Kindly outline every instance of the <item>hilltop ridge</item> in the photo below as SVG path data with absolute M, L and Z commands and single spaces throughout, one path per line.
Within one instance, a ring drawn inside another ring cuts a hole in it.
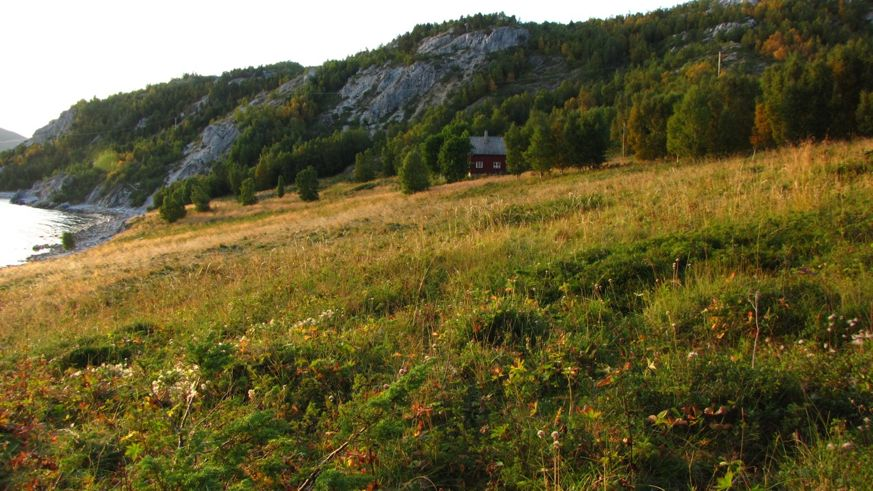
M 14 132 L 0 128 L 0 151 L 11 149 L 15 147 L 26 140 L 26 138 Z

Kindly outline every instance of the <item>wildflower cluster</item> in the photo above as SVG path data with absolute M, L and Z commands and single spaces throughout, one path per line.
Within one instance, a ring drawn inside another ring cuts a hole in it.
M 155 400 L 168 403 L 189 402 L 193 401 L 198 395 L 198 384 L 202 389 L 205 384 L 199 384 L 200 378 L 200 369 L 198 365 L 186 366 L 178 362 L 175 367 L 161 372 L 156 379 L 152 381 L 151 388 L 151 395 Z
M 311 327 L 323 324 L 333 319 L 337 314 L 336 310 L 331 309 L 327 309 L 319 314 L 317 318 L 311 317 L 301 320 L 297 322 L 293 325 L 293 328 L 298 328 Z
M 865 330 L 851 335 L 852 340 L 852 344 L 860 346 L 864 344 L 867 340 L 873 340 L 873 331 Z
M 69 374 L 69 378 L 78 378 L 92 374 L 102 378 L 130 378 L 133 374 L 132 368 L 123 363 L 113 364 L 105 364 L 105 363 L 98 366 L 89 366 L 83 369 L 75 371 Z
M 552 431 L 550 435 L 552 440 L 552 446 L 555 450 L 559 449 L 561 445 L 560 440 L 560 435 L 558 431 Z M 537 433 L 537 437 L 540 439 L 545 439 L 546 434 L 544 430 L 539 430 Z

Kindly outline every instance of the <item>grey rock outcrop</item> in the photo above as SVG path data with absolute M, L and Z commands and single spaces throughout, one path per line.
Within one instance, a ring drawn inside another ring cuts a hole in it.
M 499 27 L 490 32 L 482 31 L 468 32 L 457 36 L 450 32 L 446 32 L 423 40 L 417 51 L 420 54 L 446 55 L 460 53 L 472 56 L 497 52 L 517 46 L 528 39 L 529 33 L 525 29 L 513 27 Z
M 208 173 L 211 169 L 213 164 L 225 156 L 240 134 L 235 122 L 231 119 L 225 119 L 207 126 L 201 133 L 200 139 L 187 145 L 184 151 L 185 156 L 179 164 L 166 178 L 165 184 L 169 184 L 195 175 Z
M 704 40 L 709 41 L 721 34 L 729 33 L 732 31 L 740 31 L 744 32 L 755 27 L 756 23 L 755 19 L 749 18 L 742 23 L 738 22 L 728 22 L 716 25 L 704 31 Z
M 135 210 L 140 213 L 145 212 L 145 207 L 138 209 L 133 209 L 131 196 L 133 191 L 127 186 L 123 185 L 116 185 L 108 189 L 104 183 L 93 190 L 82 204 L 97 209 L 115 209 L 122 208 Z
M 502 27 L 489 31 L 479 31 L 457 34 L 450 31 L 427 38 L 421 42 L 417 50 L 420 60 L 408 66 L 386 64 L 366 68 L 352 77 L 339 92 L 341 101 L 328 116 L 335 121 L 343 119 L 377 129 L 392 121 L 397 121 L 420 114 L 429 106 L 444 102 L 453 89 L 470 79 L 486 62 L 490 54 L 518 46 L 526 42 L 530 36 L 527 30 L 515 27 Z
M 54 140 L 67 133 L 71 127 L 74 121 L 76 113 L 75 108 L 71 108 L 61 113 L 57 119 L 53 120 L 45 126 L 35 131 L 32 137 L 23 144 L 30 146 L 33 144 L 42 144 Z
M 39 207 L 49 207 L 55 204 L 52 199 L 55 194 L 60 191 L 69 178 L 68 174 L 59 173 L 35 183 L 31 188 L 24 190 L 20 190 L 13 195 L 11 202 L 17 204 Z

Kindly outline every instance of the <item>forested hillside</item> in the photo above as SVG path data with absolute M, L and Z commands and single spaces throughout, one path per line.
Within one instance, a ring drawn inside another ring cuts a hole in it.
M 46 202 L 79 201 L 113 195 L 113 203 L 140 206 L 158 187 L 197 173 L 212 196 L 236 193 L 245 177 L 253 178 L 261 190 L 275 186 L 279 175 L 291 183 L 299 170 L 313 165 L 322 177 L 336 174 L 357 161 L 359 178 L 395 174 L 409 151 L 420 152 L 434 178 L 443 173 L 436 157 L 446 139 L 484 132 L 506 134 L 512 172 L 598 164 L 611 152 L 643 160 L 737 153 L 814 138 L 842 138 L 873 133 L 873 45 L 868 1 L 830 1 L 694 2 L 668 10 L 564 25 L 522 23 L 506 15 L 479 15 L 437 25 L 420 25 L 385 46 L 307 71 L 292 63 L 234 71 L 218 77 L 189 76 L 137 92 L 77 103 L 72 109 L 72 122 L 56 136 L 0 155 L 0 190 L 22 189 L 54 174 L 60 184 Z M 195 151 L 209 146 L 210 122 L 223 124 L 222 143 L 202 156 Z

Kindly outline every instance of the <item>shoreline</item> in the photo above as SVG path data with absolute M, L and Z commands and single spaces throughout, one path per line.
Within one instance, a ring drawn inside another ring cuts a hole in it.
M 23 263 L 3 267 L 10 267 L 68 255 L 83 251 L 105 242 L 126 229 L 130 219 L 144 214 L 145 209 L 129 208 L 105 208 L 93 205 L 80 204 L 54 207 L 54 209 L 89 218 L 91 222 L 81 229 L 73 232 L 75 247 L 70 250 L 65 250 L 61 244 L 34 244 L 34 254 L 27 257 Z M 12 195 L 16 193 L 0 193 L 0 198 L 9 199 L 6 195 Z
M 25 262 L 36 262 L 77 253 L 96 246 L 107 241 L 127 228 L 128 221 L 134 217 L 139 216 L 143 213 L 135 209 L 119 208 L 102 208 L 89 205 L 78 205 L 60 209 L 66 212 L 89 217 L 95 220 L 80 230 L 74 231 L 75 247 L 70 250 L 65 250 L 61 244 L 55 244 L 39 250 L 35 249 L 35 253 L 27 258 Z

